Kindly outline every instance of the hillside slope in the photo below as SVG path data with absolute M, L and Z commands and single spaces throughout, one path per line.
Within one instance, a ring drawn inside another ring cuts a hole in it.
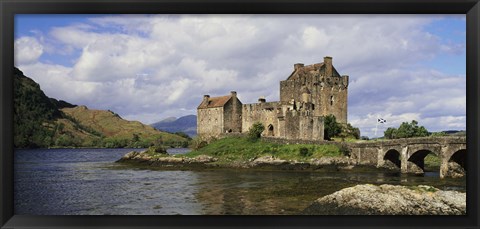
M 84 106 L 77 106 L 64 101 L 47 97 L 41 89 L 39 84 L 24 75 L 18 68 L 14 68 L 14 148 L 62 147 L 147 147 L 155 143 L 170 146 L 185 146 L 188 140 L 180 136 L 156 130 L 154 128 L 136 121 L 128 121 L 123 119 L 116 114 L 110 111 L 96 110 L 90 110 Z
M 185 145 L 187 140 L 184 138 L 174 134 L 167 133 L 157 130 L 150 126 L 137 121 L 128 121 L 123 119 L 117 114 L 111 111 L 89 109 L 85 106 L 78 106 L 73 108 L 65 108 L 61 109 L 62 112 L 70 117 L 74 120 L 87 128 L 102 134 L 101 135 L 104 139 L 104 146 L 109 147 L 122 147 L 126 146 L 139 147 L 147 147 L 152 143 L 160 139 L 165 145 L 176 146 L 180 146 Z
M 175 118 L 170 117 L 158 122 L 152 124 L 150 125 L 159 130 L 170 132 L 170 133 L 183 132 L 192 137 L 196 135 L 197 123 L 197 116 L 195 115 L 186 115 L 188 116 L 183 116 L 177 119 Z

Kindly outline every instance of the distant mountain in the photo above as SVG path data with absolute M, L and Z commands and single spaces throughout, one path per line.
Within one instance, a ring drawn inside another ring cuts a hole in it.
M 460 136 L 466 135 L 466 131 L 464 130 L 448 130 L 444 131 L 441 131 L 449 135 Z
M 123 119 L 117 114 L 111 111 L 89 109 L 85 106 L 77 106 L 64 101 L 47 97 L 36 82 L 26 76 L 18 69 L 14 67 L 14 147 L 19 148 L 52 147 L 106 147 L 110 148 L 121 147 L 147 147 L 159 139 L 164 145 L 177 146 L 183 146 L 187 143 L 187 139 L 173 134 L 167 133 L 157 130 L 150 126 L 141 123 L 137 121 L 128 121 Z
M 167 118 L 155 123 L 154 123 L 150 125 L 159 130 L 168 132 L 172 133 L 179 132 L 183 132 L 190 136 L 191 137 L 196 136 L 197 122 L 197 116 L 195 115 L 186 115 L 188 116 L 183 116 L 177 119 L 173 117 L 174 118 L 171 117 Z

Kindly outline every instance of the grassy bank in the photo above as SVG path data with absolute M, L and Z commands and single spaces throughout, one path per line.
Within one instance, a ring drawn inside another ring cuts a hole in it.
M 436 169 L 437 171 L 441 164 L 441 160 L 438 156 L 430 154 L 424 158 L 424 164 L 426 169 L 435 171 Z
M 272 156 L 279 159 L 297 161 L 309 161 L 313 158 L 344 156 L 341 151 L 336 145 L 313 145 L 301 144 L 287 145 L 270 143 L 264 142 L 260 140 L 252 141 L 244 137 L 230 137 L 221 139 L 215 141 L 200 149 L 191 152 L 185 155 L 187 157 L 195 157 L 201 155 L 208 155 L 219 159 L 218 163 L 244 162 L 256 158 L 264 156 Z

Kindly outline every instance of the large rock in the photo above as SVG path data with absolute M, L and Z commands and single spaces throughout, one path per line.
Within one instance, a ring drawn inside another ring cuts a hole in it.
M 343 189 L 332 194 L 323 197 L 316 200 L 312 205 L 305 209 L 302 213 L 308 215 L 466 215 L 466 194 L 455 191 L 443 191 L 430 186 L 418 186 L 410 187 L 390 185 L 381 185 L 379 186 L 366 184 Z
M 255 158 L 250 164 L 251 166 L 255 166 L 270 165 L 280 165 L 289 163 L 285 160 L 279 159 L 272 156 L 261 156 L 263 157 Z

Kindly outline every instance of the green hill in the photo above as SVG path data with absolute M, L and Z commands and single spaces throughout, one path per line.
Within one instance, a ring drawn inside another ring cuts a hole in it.
M 127 146 L 132 147 L 147 147 L 157 141 L 162 141 L 164 145 L 175 146 L 184 146 L 187 144 L 187 140 L 181 136 L 159 131 L 150 126 L 137 121 L 128 121 L 123 119 L 117 114 L 111 111 L 89 109 L 85 106 L 79 106 L 72 108 L 62 108 L 61 111 L 70 118 L 68 120 L 79 124 L 92 133 L 98 133 L 103 139 L 103 146 L 108 147 L 123 147 Z M 60 122 L 64 122 L 66 120 L 59 120 Z
M 180 136 L 160 131 L 136 121 L 128 121 L 123 119 L 117 114 L 111 111 L 97 110 L 91 110 L 84 106 L 77 106 L 61 100 L 49 98 L 44 94 L 39 85 L 31 79 L 27 77 L 18 69 L 14 67 L 14 145 L 16 148 L 57 147 L 106 147 L 110 148 L 123 147 L 147 147 L 154 144 L 160 144 L 173 147 L 184 146 L 188 144 L 188 140 Z

